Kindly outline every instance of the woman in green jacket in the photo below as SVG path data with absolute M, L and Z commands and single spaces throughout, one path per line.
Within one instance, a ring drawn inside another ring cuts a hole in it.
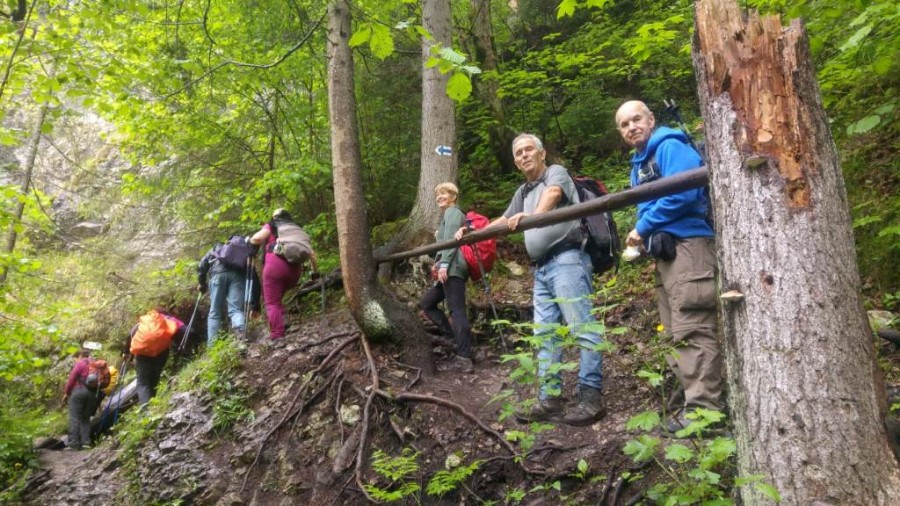
M 472 341 L 470 324 L 466 314 L 465 285 L 468 275 L 467 265 L 459 249 L 455 247 L 438 251 L 432 271 L 435 283 L 422 297 L 419 304 L 420 308 L 438 327 L 444 336 L 453 340 L 456 347 L 456 355 L 442 370 L 455 370 L 470 374 L 474 370 L 471 345 Z M 457 186 L 452 183 L 446 182 L 435 186 L 436 203 L 442 212 L 442 218 L 436 234 L 436 241 L 453 240 L 455 232 L 465 225 L 465 215 L 456 205 L 459 193 Z M 450 320 L 438 306 L 445 299 L 450 312 Z

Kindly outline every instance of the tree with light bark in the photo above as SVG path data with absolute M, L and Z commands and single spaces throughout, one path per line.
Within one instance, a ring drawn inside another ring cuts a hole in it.
M 458 182 L 455 102 L 447 95 L 447 87 L 451 75 L 436 65 L 430 64 L 442 48 L 450 48 L 452 44 L 451 21 L 451 0 L 422 0 L 422 27 L 425 32 L 421 35 L 422 87 L 422 106 L 420 150 L 420 171 L 415 203 L 403 228 L 380 252 L 388 252 L 422 244 L 432 239 L 440 217 L 440 212 L 434 199 L 434 187 L 443 182 Z

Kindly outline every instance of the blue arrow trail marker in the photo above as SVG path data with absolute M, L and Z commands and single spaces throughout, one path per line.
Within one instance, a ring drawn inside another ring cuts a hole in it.
M 452 149 L 450 146 L 440 145 L 438 146 L 437 146 L 435 150 L 436 154 L 440 155 L 441 156 L 452 156 Z

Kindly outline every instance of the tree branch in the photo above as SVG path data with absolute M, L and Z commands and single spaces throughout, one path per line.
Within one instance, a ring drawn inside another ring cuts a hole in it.
M 664 196 L 704 186 L 708 183 L 708 175 L 706 167 L 704 166 L 619 192 L 609 194 L 597 199 L 525 218 L 521 220 L 517 229 L 513 231 L 504 225 L 496 224 L 483 229 L 466 234 L 460 241 L 452 240 L 443 241 L 411 250 L 384 256 L 376 256 L 374 261 L 381 263 L 402 260 L 420 255 L 433 253 L 445 249 L 473 243 L 492 238 L 581 218 L 589 215 L 611 211 Z

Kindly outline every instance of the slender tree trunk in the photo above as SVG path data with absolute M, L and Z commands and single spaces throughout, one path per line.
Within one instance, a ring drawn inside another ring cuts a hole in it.
M 451 0 L 422 0 L 423 27 L 433 36 L 434 40 L 422 38 L 422 107 L 420 161 L 421 167 L 416 200 L 406 225 L 388 245 L 379 251 L 384 253 L 431 241 L 440 218 L 440 212 L 435 200 L 434 189 L 440 182 L 457 182 L 458 170 L 456 142 L 455 103 L 447 96 L 446 88 L 450 74 L 442 74 L 437 67 L 425 68 L 425 63 L 432 55 L 432 47 L 437 46 L 451 47 Z M 389 273 L 382 271 L 382 277 L 387 278 Z
M 361 174 L 361 162 L 354 91 L 354 75 L 352 54 L 348 43 L 351 32 L 350 10 L 346 0 L 333 0 L 329 7 L 328 64 L 328 87 L 337 229 L 344 288 L 350 310 L 361 329 L 370 340 L 377 341 L 401 337 L 406 341 L 404 348 L 410 362 L 432 374 L 434 370 L 430 341 L 417 318 L 399 301 L 395 299 L 378 284 L 375 276 L 376 268 L 372 255 L 369 227 Z
M 742 294 L 723 303 L 722 313 L 740 476 L 761 474 L 780 491 L 784 504 L 900 505 L 900 470 L 890 450 L 883 425 L 883 387 L 874 357 L 872 337 L 861 301 L 859 277 L 847 199 L 839 163 L 811 64 L 805 28 L 797 19 L 784 29 L 778 17 L 742 13 L 733 0 L 702 0 L 697 3 L 694 55 L 706 133 L 715 213 L 722 290 Z M 765 504 L 769 501 L 749 486 L 740 490 L 744 504 Z
M 27 157 L 24 169 L 24 173 L 20 189 L 21 193 L 23 197 L 28 194 L 31 183 L 34 166 L 38 149 L 42 135 L 42 129 L 45 121 L 49 106 L 45 103 L 40 107 L 29 142 Z M 15 249 L 17 241 L 17 233 L 16 228 L 20 222 L 24 213 L 25 201 L 24 198 L 17 203 L 13 219 L 9 226 L 7 236 L 5 252 L 10 255 Z M 8 276 L 8 270 L 0 268 L 0 285 L 5 284 Z
M 491 16 L 491 0 L 470 0 L 473 31 L 473 41 L 476 57 L 484 72 L 481 78 L 474 81 L 475 90 L 481 101 L 486 104 L 491 112 L 492 122 L 487 128 L 490 145 L 499 166 L 510 172 L 516 172 L 511 146 L 515 133 L 506 126 L 506 111 L 502 100 L 499 96 L 499 85 L 496 74 L 499 69 L 492 33 Z

